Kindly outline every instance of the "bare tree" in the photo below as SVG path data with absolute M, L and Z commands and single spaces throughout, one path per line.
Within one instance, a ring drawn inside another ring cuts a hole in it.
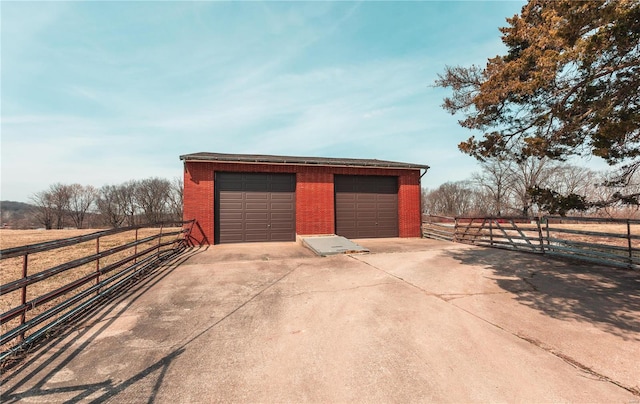
M 114 228 L 117 228 L 121 226 L 125 219 L 125 213 L 119 201 L 118 194 L 118 186 L 110 185 L 106 185 L 100 188 L 96 202 L 97 209 L 102 218 L 102 221 L 106 224 Z
M 592 200 L 592 195 L 597 184 L 602 182 L 598 177 L 598 173 L 587 168 L 571 165 L 561 165 L 555 167 L 548 180 L 548 186 L 560 194 L 565 195 L 573 193 L 587 197 Z
M 136 217 L 139 211 L 136 195 L 137 182 L 132 180 L 118 186 L 117 185 L 116 194 L 117 200 L 124 215 L 127 226 L 132 226 L 136 225 Z
M 610 178 L 618 173 L 600 173 L 597 176 L 596 186 L 592 189 L 593 200 L 597 201 L 594 206 L 596 208 L 594 213 L 599 216 L 616 218 L 615 217 L 635 218 L 640 216 L 640 205 L 626 203 L 625 201 L 620 199 L 620 194 L 640 194 L 640 172 L 636 172 L 628 178 L 628 183 L 621 185 L 610 185 Z
M 547 158 L 528 157 L 526 160 L 517 162 L 511 167 L 512 184 L 511 189 L 513 193 L 513 209 L 525 217 L 530 215 L 533 204 L 531 196 L 529 191 L 535 187 L 546 188 L 554 172 L 558 166 L 555 162 Z
M 170 185 L 170 188 L 168 196 L 168 200 L 169 210 L 171 214 L 173 220 L 181 221 L 183 218 L 183 197 L 184 189 L 183 180 L 180 176 L 173 179 Z
M 70 207 L 71 187 L 65 184 L 57 183 L 50 186 L 48 193 L 50 194 L 55 220 L 55 227 L 58 229 L 63 229 L 65 225 L 65 221 L 64 220 Z
M 495 158 L 481 162 L 481 171 L 473 174 L 472 179 L 482 190 L 483 193 L 490 199 L 490 203 L 486 210 L 489 215 L 502 216 L 509 205 L 509 196 L 513 188 L 515 179 L 513 173 L 513 161 L 499 158 Z
M 448 182 L 441 185 L 435 190 L 423 192 L 423 209 L 425 213 L 437 215 L 455 216 L 470 215 L 483 215 L 487 213 L 482 211 L 482 206 L 486 200 L 483 194 L 475 188 L 473 183 L 468 181 L 459 181 L 457 182 Z
M 54 211 L 54 207 L 52 199 L 50 192 L 46 191 L 41 191 L 29 197 L 31 201 L 34 206 L 33 213 L 34 211 L 34 216 L 37 222 L 42 225 L 48 230 L 52 229 L 55 215 Z
M 167 179 L 153 178 L 148 178 L 138 182 L 135 191 L 135 198 L 148 224 L 149 223 L 158 223 L 163 221 L 166 217 L 169 203 L 169 196 L 171 192 L 171 184 Z
M 86 214 L 91 207 L 96 202 L 98 191 L 92 186 L 84 186 L 80 184 L 73 184 L 69 186 L 69 192 L 70 196 L 69 201 L 69 215 L 77 229 L 81 229 L 83 226 Z
M 35 206 L 34 213 L 36 221 L 49 229 L 54 228 L 64 228 L 66 219 L 70 219 L 77 228 L 83 228 L 87 223 L 87 216 L 94 207 L 101 223 L 112 227 L 133 226 L 140 222 L 142 216 L 147 223 L 156 223 L 167 219 L 176 220 L 182 220 L 183 193 L 183 186 L 182 179 L 176 178 L 172 181 L 159 178 L 150 178 L 142 180 L 133 180 L 117 185 L 105 185 L 98 190 L 92 186 L 84 186 L 80 184 L 69 185 L 58 183 L 51 185 L 46 191 L 38 192 L 31 197 L 32 202 Z

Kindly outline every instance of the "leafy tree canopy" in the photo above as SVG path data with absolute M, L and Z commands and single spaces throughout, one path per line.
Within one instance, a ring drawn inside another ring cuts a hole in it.
M 460 150 L 479 159 L 508 156 L 519 160 L 534 156 L 563 160 L 572 155 L 593 155 L 603 157 L 610 165 L 622 163 L 626 166 L 619 181 L 624 181 L 640 167 L 640 17 L 640 0 L 573 1 L 569 0 L 530 0 L 522 9 L 521 14 L 507 19 L 508 27 L 499 28 L 508 53 L 489 59 L 485 67 L 448 67 L 436 82 L 437 86 L 452 88 L 452 97 L 445 98 L 443 107 L 453 114 L 462 112 L 466 117 L 459 122 L 463 127 L 484 132 L 482 138 L 471 137 L 459 145 Z
M 565 196 L 558 193 L 552 190 L 536 186 L 529 189 L 529 193 L 533 201 L 539 205 L 542 210 L 552 214 L 558 214 L 564 217 L 568 211 L 573 210 L 583 211 L 587 210 L 590 206 L 585 197 L 574 193 L 570 193 Z

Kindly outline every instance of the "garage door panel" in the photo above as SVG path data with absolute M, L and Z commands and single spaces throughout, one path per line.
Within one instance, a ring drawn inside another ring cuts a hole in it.
M 245 191 L 244 194 L 244 198 L 248 200 L 265 200 L 265 201 L 269 199 L 269 194 L 267 191 L 259 192 L 249 192 Z
M 245 230 L 252 232 L 265 232 L 268 230 L 267 223 L 265 222 L 253 222 L 247 221 L 245 224 Z
M 292 228 L 291 224 L 279 222 L 276 222 L 271 224 L 271 230 L 273 231 L 292 230 L 293 226 Z
M 391 214 L 379 214 L 376 218 L 377 222 L 382 223 L 386 223 L 397 224 L 397 220 L 396 216 L 391 216 Z
M 376 234 L 377 234 L 376 238 L 391 238 L 398 237 L 398 232 L 391 229 L 384 229 L 382 230 L 378 230 Z
M 266 211 L 269 207 L 269 203 L 270 202 L 266 201 L 246 200 L 244 203 L 244 209 L 245 211 L 249 210 L 256 209 L 263 211 Z
M 377 216 L 375 211 L 359 211 L 357 212 L 356 213 L 356 217 L 358 220 L 365 221 L 371 221 L 375 223 Z
M 288 221 L 290 222 L 295 219 L 295 218 L 294 214 L 287 212 L 271 212 L 270 215 L 270 220 L 273 222 L 284 221 Z
M 218 243 L 264 241 L 295 241 L 295 174 L 249 173 L 217 173 L 215 185 L 216 191 L 216 239 Z
M 379 218 L 379 216 L 376 220 L 376 224 L 377 223 L 379 227 L 385 228 L 390 227 L 397 225 L 397 220 L 394 219 L 396 218 Z
M 376 200 L 381 203 L 397 203 L 397 194 L 377 194 L 376 196 Z
M 243 242 L 243 238 L 242 233 L 238 232 L 239 233 L 235 233 L 227 232 L 225 236 L 225 243 L 238 243 Z
M 285 191 L 279 192 L 274 191 L 271 195 L 271 200 L 276 201 L 291 201 L 293 196 L 293 195 L 292 191 L 284 192 Z
M 377 205 L 374 201 L 373 203 L 369 202 L 358 202 L 355 207 L 358 212 L 370 211 L 374 213 L 375 213 L 377 208 Z
M 269 238 L 269 234 L 267 231 L 255 232 L 250 231 L 252 232 L 247 232 L 244 234 L 244 238 L 243 240 L 235 241 L 233 242 L 262 242 Z M 272 241 L 274 240 L 270 240 L 268 241 Z
M 243 225 L 242 223 L 234 222 L 221 222 L 220 224 L 221 230 L 223 230 L 226 232 L 242 232 L 243 230 Z
M 243 215 L 243 211 L 226 211 L 228 212 L 224 212 L 224 214 L 220 216 L 220 221 L 229 220 L 237 221 L 242 220 Z
M 295 182 L 287 182 L 285 183 L 272 183 L 270 191 L 273 192 L 294 192 L 295 190 Z
M 241 191 L 243 191 L 243 185 L 241 184 L 230 183 L 224 186 L 227 193 L 231 193 Z M 222 186 L 223 185 L 219 183 L 215 184 L 218 186 Z
M 391 182 L 385 182 L 381 184 L 378 185 L 380 186 L 376 189 L 376 193 L 380 196 L 392 198 L 397 195 L 398 189 L 396 180 Z
M 246 212 L 245 214 L 245 218 L 247 221 L 251 221 L 260 220 L 266 222 L 268 222 L 269 218 L 269 214 L 268 213 L 260 212 Z
M 338 199 L 336 202 L 336 206 L 337 208 L 341 208 L 342 210 L 347 211 L 350 209 L 355 211 L 356 206 L 356 202 L 349 201 L 345 201 Z
M 220 196 L 221 196 L 226 200 L 242 200 L 243 198 L 243 194 L 236 191 L 230 190 L 228 191 L 220 191 Z
M 233 204 L 234 205 L 225 204 L 221 204 L 221 211 L 223 212 L 220 217 L 226 217 L 227 214 L 234 213 L 238 213 L 242 214 L 243 211 L 240 204 L 238 208 L 238 205 Z
M 290 211 L 294 208 L 292 203 L 273 203 L 273 201 L 270 205 L 270 210 L 281 211 Z
M 356 219 L 356 212 L 357 211 L 353 210 L 348 212 L 337 214 L 336 215 L 336 220 L 342 222 L 351 220 L 355 221 Z
M 270 234 L 271 241 L 291 241 L 290 237 L 290 233 L 289 231 L 283 232 L 275 232 L 273 230 Z
M 225 210 L 236 210 L 240 211 L 242 210 L 244 205 L 244 201 L 242 200 L 228 200 L 224 199 L 220 201 L 220 206 L 225 208 Z
M 385 204 L 378 204 L 378 215 L 381 217 L 396 217 L 397 215 L 396 211 L 394 210 L 398 208 L 396 204 L 383 203 Z
M 336 233 L 349 238 L 398 237 L 397 177 L 371 176 L 335 176 Z

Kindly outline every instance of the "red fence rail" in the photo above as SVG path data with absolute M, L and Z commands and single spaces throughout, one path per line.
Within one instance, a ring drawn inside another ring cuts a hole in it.
M 94 306 L 98 301 L 128 285 L 143 273 L 156 267 L 162 262 L 180 253 L 192 243 L 191 232 L 196 220 L 171 222 L 106 230 L 80 236 L 6 249 L 0 251 L 1 270 L 7 272 L 20 270 L 20 275 L 15 279 L 0 285 L 0 301 L 2 308 L 11 307 L 0 314 L 0 349 L 0 363 L 13 354 L 46 335 L 52 329 Z M 49 252 L 64 253 L 74 246 L 83 245 L 86 251 L 87 244 L 95 241 L 95 253 L 70 260 L 30 274 L 30 257 Z M 119 244 L 104 249 L 104 241 L 110 237 L 130 232 L 135 234 L 130 235 L 131 241 L 118 241 Z M 54 278 L 71 274 L 72 281 L 53 282 Z M 39 286 L 53 284 L 53 289 Z M 139 237 L 142 230 L 145 234 Z

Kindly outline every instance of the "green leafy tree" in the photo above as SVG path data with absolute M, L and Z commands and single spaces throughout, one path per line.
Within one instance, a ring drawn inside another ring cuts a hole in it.
M 558 214 L 564 217 L 570 210 L 582 211 L 587 210 L 590 206 L 584 196 L 573 193 L 569 193 L 568 195 L 562 195 L 550 189 L 542 188 L 536 186 L 530 189 L 529 192 L 534 203 L 538 204 L 542 210 L 552 214 Z
M 622 164 L 620 174 L 611 181 L 612 185 L 624 184 L 640 166 L 640 0 L 575 1 L 571 0 L 530 0 L 519 14 L 507 19 L 508 27 L 499 28 L 508 53 L 489 59 L 485 67 L 447 67 L 435 84 L 453 89 L 453 94 L 445 99 L 443 107 L 452 114 L 463 113 L 465 118 L 459 121 L 462 127 L 483 132 L 482 138 L 471 137 L 459 145 L 460 150 L 481 160 L 492 157 L 520 160 L 533 156 L 563 160 L 572 155 L 592 155 L 602 157 L 611 165 Z M 638 203 L 638 195 L 622 195 L 626 202 Z

